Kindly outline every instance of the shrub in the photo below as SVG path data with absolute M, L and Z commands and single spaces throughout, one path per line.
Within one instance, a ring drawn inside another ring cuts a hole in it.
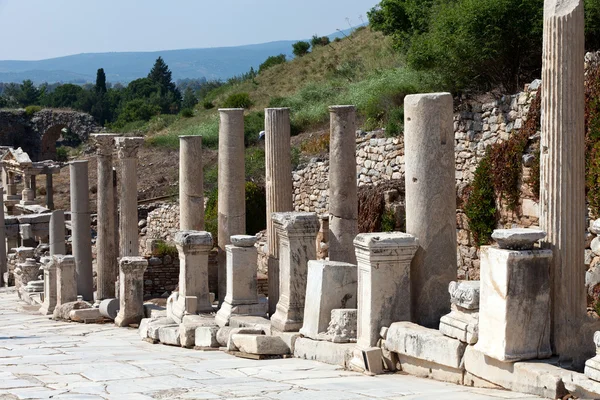
M 68 151 L 66 147 L 61 147 L 63 146 L 56 148 L 56 160 L 60 162 L 67 162 L 68 160 Z
M 284 54 L 280 54 L 276 56 L 271 56 L 266 59 L 259 67 L 259 73 L 263 72 L 267 69 L 271 67 L 276 65 L 285 63 L 286 61 L 286 55 Z
M 312 46 L 314 48 L 318 46 L 325 46 L 329 44 L 331 42 L 330 41 L 329 37 L 326 36 L 320 37 L 316 35 L 313 35 L 313 36 L 310 43 Z
M 494 187 L 491 179 L 492 171 L 492 166 L 489 148 L 485 155 L 482 159 L 476 169 L 471 187 L 467 192 L 467 199 L 465 207 L 465 213 L 468 219 L 469 229 L 475 242 L 478 246 L 487 244 L 491 242 L 491 235 L 496 226 L 497 216 Z
M 248 93 L 243 92 L 241 93 L 236 93 L 231 95 L 227 98 L 223 104 L 223 108 L 250 108 L 253 104 Z
M 215 107 L 212 101 L 205 100 L 202 105 L 203 105 L 203 108 L 208 110 L 213 108 Z
M 381 228 L 382 232 L 392 232 L 395 230 L 396 226 L 396 217 L 394 212 L 391 209 L 384 212 L 381 218 Z
M 35 113 L 40 112 L 42 108 L 39 106 L 34 105 L 30 105 L 25 108 L 25 112 L 28 117 L 32 117 Z
M 244 117 L 244 139 L 246 147 L 255 145 L 258 141 L 258 137 L 260 132 L 264 130 L 264 126 L 265 116 L 263 111 L 258 111 L 250 113 Z
M 311 46 L 309 42 L 304 41 L 301 41 L 297 42 L 292 45 L 293 49 L 293 54 L 297 57 L 301 57 L 309 53 L 310 46 Z
M 194 116 L 194 112 L 193 109 L 189 108 L 185 108 L 180 111 L 180 116 L 184 117 L 185 118 L 190 118 Z
M 246 182 L 245 188 L 246 204 L 246 230 L 247 234 L 253 235 L 266 228 L 266 197 L 265 188 L 253 182 Z
M 213 243 L 218 243 L 218 190 L 215 186 L 209 193 L 206 205 L 205 214 L 205 230 L 211 233 L 213 239 Z
M 168 255 L 174 258 L 178 258 L 178 251 L 176 247 L 172 245 L 167 244 L 166 242 L 160 241 L 155 244 L 155 248 L 153 250 L 153 255 L 159 257 L 163 257 Z
M 397 136 L 403 133 L 404 125 L 404 107 L 398 107 L 393 109 L 388 113 L 387 118 L 386 130 L 385 132 L 387 137 Z
M 246 149 L 245 156 L 245 174 L 246 180 L 253 181 L 260 181 L 264 180 L 265 172 L 265 149 L 258 147 L 251 147 Z

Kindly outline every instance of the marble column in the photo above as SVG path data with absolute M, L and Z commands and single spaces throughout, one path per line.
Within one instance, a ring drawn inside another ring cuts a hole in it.
M 212 236 L 209 232 L 199 231 L 180 231 L 175 234 L 174 241 L 178 250 L 180 263 L 179 286 L 178 296 L 172 308 L 173 315 L 170 316 L 177 322 L 181 323 L 184 315 L 204 313 L 211 313 L 213 310 L 210 300 L 208 273 L 208 258 L 213 246 Z
M 98 219 L 96 248 L 97 252 L 97 284 L 96 301 L 115 297 L 115 284 L 118 275 L 117 256 L 118 258 L 117 245 L 114 235 L 115 225 L 115 209 L 113 187 L 113 164 L 114 138 L 118 136 L 114 134 L 93 134 L 92 136 L 96 143 L 97 151 L 98 184 L 97 189 L 97 211 Z
M 180 226 L 181 231 L 189 230 L 202 231 L 204 228 L 204 199 L 202 149 L 202 136 L 180 136 L 179 183 Z
M 293 211 L 293 186 L 292 181 L 290 127 L 290 108 L 266 108 L 265 113 L 265 149 L 267 214 L 267 236 L 269 313 L 274 314 L 279 297 L 279 267 L 277 235 L 273 225 L 272 216 L 273 212 L 286 212 Z
M 329 178 L 329 200 L 330 228 L 329 260 L 356 264 L 353 241 L 358 233 L 358 205 L 356 171 L 356 106 L 332 106 L 329 108 L 330 114 L 330 155 Z
M 7 245 L 6 234 L 5 221 L 3 200 L 4 196 L 3 195 L 4 190 L 3 187 L 0 191 L 0 287 L 2 287 L 8 282 L 4 282 L 4 274 L 8 272 L 7 267 Z
M 92 257 L 91 244 L 91 227 L 89 203 L 88 161 L 84 160 L 69 162 L 70 168 L 70 191 L 71 213 L 72 237 L 72 251 L 75 258 L 77 277 L 77 293 L 82 296 L 84 300 L 94 302 Z
M 352 363 L 353 368 L 361 370 L 365 369 L 362 352 L 376 346 L 380 336 L 380 330 L 383 326 L 388 327 L 394 322 L 411 320 L 411 270 L 410 266 L 419 244 L 418 239 L 406 233 L 394 232 L 390 233 L 364 233 L 357 236 L 354 242 L 358 266 L 357 331 L 357 346 Z
M 143 138 L 139 137 L 117 137 L 115 139 L 121 171 L 120 194 L 119 234 L 120 244 L 119 255 L 123 257 L 134 256 L 139 255 L 138 219 L 137 200 L 137 155 L 139 147 L 143 144 Z
M 584 266 L 584 239 L 586 211 L 585 187 L 584 46 L 584 0 L 546 0 L 544 4 L 544 30 L 541 99 L 543 114 L 541 131 L 540 184 L 540 228 L 548 233 L 543 247 L 553 250 L 553 261 L 551 270 L 552 294 L 552 336 L 554 352 L 559 355 L 560 364 L 568 366 L 577 357 L 577 350 L 581 345 L 579 336 L 573 334 L 573 328 L 580 325 L 586 313 L 586 298 Z
M 240 315 L 266 317 L 267 309 L 266 304 L 259 303 L 257 288 L 257 259 L 258 255 L 256 247 L 254 246 L 257 240 L 256 236 L 240 235 L 235 235 L 231 237 L 232 244 L 226 246 L 227 258 L 227 292 L 223 303 L 215 318 L 218 325 L 222 327 L 229 324 L 229 320 L 232 315 Z
M 65 216 L 63 210 L 56 210 L 52 212 L 50 220 L 50 256 L 56 255 L 66 255 L 65 232 Z
M 220 109 L 219 145 L 218 158 L 218 277 L 218 292 L 219 304 L 223 302 L 226 291 L 226 251 L 225 246 L 231 243 L 229 238 L 233 235 L 245 234 L 246 229 L 245 222 L 246 217 L 245 204 L 245 162 L 244 153 L 245 149 L 244 142 L 244 109 Z
M 452 96 L 448 93 L 432 93 L 406 96 L 404 101 L 405 123 L 406 217 L 406 232 L 418 238 L 420 246 L 411 264 L 411 285 L 412 315 L 415 323 L 431 328 L 438 328 L 441 317 L 450 311 L 450 297 L 447 289 L 450 282 L 456 279 L 457 273 L 456 204 L 453 117 L 453 107 Z
M 47 257 L 46 259 L 42 258 L 42 267 L 44 271 L 44 300 L 39 312 L 43 315 L 52 315 L 57 303 L 57 272 L 56 265 L 52 257 Z
M 315 239 L 319 228 L 319 219 L 315 213 L 297 212 L 289 212 L 285 213 L 274 213 L 272 218 L 279 237 L 280 283 L 280 296 L 275 313 L 271 318 L 271 324 L 274 329 L 284 332 L 293 331 L 299 331 L 303 324 L 308 268 L 308 261 L 316 259 Z
M 47 175 L 46 173 L 46 205 L 49 210 L 53 210 L 54 208 L 53 193 L 53 177 L 52 173 L 48 173 Z
M 144 307 L 143 303 L 144 295 L 144 281 L 143 276 L 149 262 L 143 257 L 135 256 L 127 256 L 119 259 L 120 272 L 119 285 L 119 295 L 120 309 L 114 323 L 121 328 L 133 324 L 138 324 L 144 316 Z
M 55 309 L 61 305 L 69 302 L 73 302 L 77 300 L 77 291 L 76 268 L 75 258 L 73 256 L 61 255 L 55 255 L 53 258 L 53 262 L 56 267 L 56 305 Z

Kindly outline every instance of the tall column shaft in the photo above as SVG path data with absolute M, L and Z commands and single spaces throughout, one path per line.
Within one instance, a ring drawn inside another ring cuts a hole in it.
M 180 230 L 193 230 L 200 231 L 204 230 L 204 199 L 202 149 L 202 136 L 180 136 L 179 184 L 180 224 Z
M 330 114 L 330 155 L 329 178 L 329 197 L 330 231 L 329 260 L 356 264 L 356 257 L 353 242 L 358 232 L 358 204 L 356 174 L 356 106 L 333 106 L 329 108 Z
M 46 205 L 48 209 L 52 210 L 54 209 L 53 192 L 53 177 L 52 173 L 48 173 L 47 175 L 46 173 Z
M 120 212 L 119 217 L 120 227 L 119 231 L 120 247 L 120 256 L 124 257 L 135 256 L 139 255 L 138 217 L 137 206 L 137 153 L 143 142 L 143 138 L 137 137 L 117 137 L 115 141 L 117 148 L 121 171 L 120 194 Z
M 575 359 L 580 338 L 574 334 L 571 327 L 579 325 L 586 312 L 586 297 L 584 277 L 584 241 L 586 204 L 585 199 L 585 179 L 584 76 L 584 0 L 546 0 L 544 7 L 544 26 L 542 84 L 542 111 L 540 210 L 540 227 L 548 233 L 544 245 L 553 251 L 552 283 L 553 287 L 552 302 L 553 327 L 552 334 L 554 350 L 566 364 Z
M 65 230 L 65 218 L 63 210 L 56 210 L 52 212 L 50 220 L 50 231 L 49 235 L 50 247 L 50 256 L 59 255 L 66 255 Z
M 286 108 L 266 108 L 265 113 L 265 144 L 267 217 L 267 244 L 269 260 L 268 276 L 269 312 L 272 316 L 275 311 L 276 305 L 279 299 L 279 270 L 278 249 L 279 245 L 276 232 L 273 225 L 272 216 L 273 212 L 284 212 L 293 211 L 293 191 L 291 161 L 291 145 L 290 110 Z
M 432 93 L 406 96 L 404 101 L 405 119 L 406 219 L 406 232 L 418 238 L 420 246 L 411 264 L 411 281 L 412 319 L 419 324 L 431 328 L 437 328 L 441 317 L 449 312 L 450 300 L 447 288 L 450 282 L 456 279 L 457 273 L 456 210 L 454 146 L 452 96 L 448 93 Z
M 218 177 L 218 289 L 219 304 L 223 302 L 226 292 L 226 265 L 225 246 L 231 243 L 229 238 L 233 235 L 246 234 L 245 220 L 246 216 L 245 205 L 245 184 L 244 133 L 244 109 L 220 109 Z
M 77 279 L 77 290 L 79 295 L 82 295 L 84 300 L 89 301 L 94 301 L 91 241 L 91 226 L 89 206 L 88 160 L 70 162 L 70 194 L 71 210 L 73 255 L 75 259 Z
M 113 187 L 113 161 L 114 139 L 118 135 L 110 134 L 96 134 L 91 136 L 96 140 L 97 150 L 98 186 L 97 197 L 97 213 L 98 217 L 97 236 L 97 291 L 96 295 L 97 301 L 115 297 L 115 284 L 118 275 L 117 256 L 117 251 L 114 238 L 115 220 L 115 210 Z

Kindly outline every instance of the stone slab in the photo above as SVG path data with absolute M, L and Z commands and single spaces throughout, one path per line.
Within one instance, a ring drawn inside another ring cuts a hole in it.
M 240 352 L 244 353 L 260 355 L 284 355 L 290 353 L 290 348 L 282 338 L 277 336 L 256 335 L 242 334 L 233 334 L 230 339 Z
M 195 332 L 198 327 L 212 327 L 216 326 L 216 323 L 214 317 L 210 315 L 187 315 L 183 317 L 183 321 L 179 326 L 180 342 L 182 347 L 190 348 L 195 346 Z
M 273 336 L 276 336 L 281 338 L 286 344 L 290 350 L 290 353 L 293 354 L 295 349 L 295 344 L 297 340 L 303 336 L 299 333 L 295 332 L 273 332 Z
M 254 316 L 244 316 L 232 315 L 229 321 L 229 326 L 232 328 L 253 328 L 262 329 L 267 335 L 271 335 L 271 322 L 266 318 Z
M 159 340 L 159 329 L 162 327 L 169 326 L 173 327 L 174 326 L 178 326 L 178 324 L 175 324 L 173 320 L 172 320 L 165 317 L 161 318 L 154 319 L 148 323 L 148 327 L 147 338 L 154 340 Z
M 179 325 L 172 326 L 166 325 L 168 326 L 163 326 L 158 329 L 158 340 L 163 344 L 177 346 L 181 346 L 180 336 L 179 331 Z
M 441 318 L 440 323 L 439 331 L 445 335 L 459 340 L 468 344 L 473 344 L 477 343 L 478 337 L 478 312 L 468 313 L 456 310 L 453 310 L 449 313 Z
M 412 357 L 406 355 L 398 354 L 399 363 L 403 372 L 416 376 L 424 378 L 429 378 L 441 381 L 463 385 L 464 383 L 464 370 L 461 368 L 454 368 L 425 360 Z
M 252 328 L 234 328 L 229 331 L 229 335 L 227 341 L 227 346 L 226 344 L 227 351 L 239 351 L 232 339 L 234 335 L 244 334 L 247 335 L 264 335 L 264 331 L 262 329 Z
M 195 346 L 202 348 L 218 348 L 219 344 L 217 340 L 217 333 L 220 329 L 216 326 L 201 326 L 196 328 L 195 335 Z
M 492 232 L 492 237 L 498 244 L 501 249 L 522 250 L 531 250 L 536 242 L 546 237 L 546 232 L 542 230 L 529 228 L 514 228 L 512 229 L 497 229 Z
M 330 342 L 314 340 L 307 338 L 298 338 L 295 343 L 294 357 L 304 359 L 317 361 L 328 364 L 340 366 L 346 368 L 349 364 L 356 346 L 355 344 L 338 344 Z
M 146 303 L 144 304 L 145 316 L 148 318 L 165 317 L 167 316 L 167 312 L 166 307 L 159 306 L 152 303 Z
M 410 322 L 396 322 L 391 325 L 387 333 L 385 344 L 387 350 L 395 352 L 400 355 L 404 355 L 456 369 L 462 369 L 462 358 L 465 350 L 466 344 L 458 340 L 443 335 L 440 331 L 423 327 Z
M 102 316 L 99 308 L 90 308 L 88 309 L 73 310 L 69 313 L 69 317 L 73 322 L 94 323 L 104 321 L 104 317 Z

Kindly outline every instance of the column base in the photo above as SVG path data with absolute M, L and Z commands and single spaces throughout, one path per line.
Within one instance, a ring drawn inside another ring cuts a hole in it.
M 267 303 L 241 304 L 237 305 L 233 305 L 227 302 L 226 300 L 221 307 L 217 314 L 216 313 L 215 322 L 221 327 L 227 326 L 229 323 L 229 319 L 234 315 L 253 316 L 262 317 L 266 317 L 267 313 Z
M 298 332 L 302 328 L 303 324 L 303 309 L 301 310 L 292 308 L 286 309 L 278 304 L 275 314 L 271 318 L 271 323 L 272 327 L 281 332 Z
M 127 316 L 126 316 L 122 313 L 120 311 L 115 320 L 115 325 L 119 327 L 126 327 L 133 324 L 139 324 L 140 322 L 144 317 L 143 315 Z
M 178 296 L 176 300 L 172 303 L 172 307 L 167 309 L 167 316 L 175 321 L 176 323 L 181 324 L 185 315 L 195 315 L 203 313 L 211 313 L 214 311 L 207 296 L 203 299 L 193 296 Z
M 48 304 L 45 302 L 44 302 L 39 310 L 40 314 L 45 316 L 48 315 L 52 315 L 56 305 L 54 304 Z

